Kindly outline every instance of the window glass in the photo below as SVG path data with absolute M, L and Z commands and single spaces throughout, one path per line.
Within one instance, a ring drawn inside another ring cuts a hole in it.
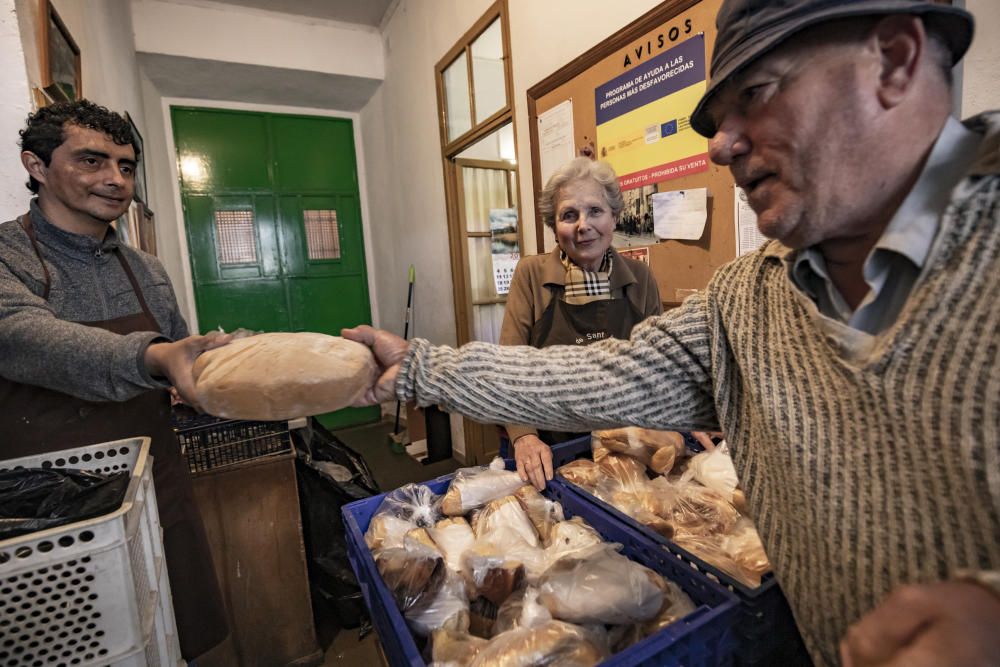
M 447 135 L 449 142 L 472 128 L 472 124 L 469 94 L 467 61 L 464 50 L 455 61 L 444 70 L 443 77 L 445 90 Z
M 471 45 L 475 108 L 475 124 L 480 123 L 507 105 L 500 18 L 497 18 Z

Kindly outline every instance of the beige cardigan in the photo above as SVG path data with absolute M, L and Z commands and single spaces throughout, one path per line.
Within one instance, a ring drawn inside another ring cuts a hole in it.
M 561 298 L 565 288 L 565 268 L 559 258 L 559 248 L 555 247 L 549 254 L 524 257 L 518 263 L 511 283 L 499 340 L 500 345 L 529 345 L 530 332 L 554 298 Z M 623 257 L 612 249 L 613 256 L 610 283 L 612 298 L 627 297 L 635 309 L 646 317 L 662 314 L 662 306 L 656 282 L 648 266 L 641 261 Z M 538 434 L 535 428 L 514 424 L 505 424 L 511 442 L 525 434 Z

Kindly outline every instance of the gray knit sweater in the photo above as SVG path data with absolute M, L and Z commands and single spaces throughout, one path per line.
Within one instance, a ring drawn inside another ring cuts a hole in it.
M 114 230 L 109 231 L 102 243 L 90 237 L 68 233 L 47 222 L 34 200 L 31 205 L 32 224 L 51 278 L 49 301 L 43 300 L 44 273 L 27 234 L 16 220 L 0 224 L 0 376 L 10 380 L 46 387 L 91 401 L 126 400 L 152 388 L 163 388 L 167 385 L 149 376 L 142 359 L 148 344 L 161 336 L 155 332 L 135 332 L 124 336 L 76 323 L 108 320 L 141 312 L 140 305 L 115 253 L 123 253 L 165 338 L 175 340 L 188 336 L 187 326 L 179 312 L 170 280 L 157 258 L 118 243 Z
M 474 342 L 458 350 L 414 340 L 395 386 L 399 399 L 438 405 L 486 423 L 517 422 L 570 431 L 629 425 L 682 430 L 722 428 L 730 442 L 749 506 L 808 647 L 817 665 L 837 665 L 837 644 L 850 624 L 876 605 L 887 592 L 903 583 L 940 580 L 960 569 L 1000 570 L 1000 114 L 969 120 L 969 126 L 985 133 L 980 159 L 955 191 L 930 257 L 926 277 L 916 284 L 898 321 L 883 334 L 856 345 L 837 344 L 812 303 L 791 285 L 783 259 L 788 251 L 775 242 L 720 269 L 705 291 L 689 298 L 681 308 L 639 324 L 628 341 L 611 340 L 587 347 L 499 347 Z

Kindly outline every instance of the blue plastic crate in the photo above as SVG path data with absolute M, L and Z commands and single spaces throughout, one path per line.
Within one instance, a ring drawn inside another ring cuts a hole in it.
M 603 513 L 574 493 L 563 483 L 552 481 L 543 493 L 549 498 L 560 501 L 568 518 L 579 514 L 609 541 L 622 543 L 623 554 L 676 582 L 699 607 L 688 616 L 601 663 L 602 667 L 622 667 L 630 665 L 681 667 L 732 665 L 735 643 L 732 628 L 737 601 L 731 592 L 666 552 L 634 530 Z M 364 541 L 364 533 L 385 495 L 378 496 L 348 504 L 342 508 L 348 540 L 348 555 L 387 657 L 392 665 L 422 667 L 426 665 L 402 615 L 378 572 L 373 558 Z M 448 490 L 453 474 L 425 483 L 434 492 L 440 494 Z
M 788 604 L 772 572 L 763 576 L 761 585 L 755 588 L 748 587 L 727 574 L 577 486 L 558 475 L 556 480 L 581 499 L 613 517 L 662 547 L 679 559 L 721 583 L 738 597 L 739 605 L 735 627 L 738 646 L 735 657 L 735 664 L 744 667 L 760 665 L 780 665 L 784 667 L 794 667 L 811 664 Z M 554 469 L 578 459 L 592 457 L 590 437 L 586 437 L 552 446 Z

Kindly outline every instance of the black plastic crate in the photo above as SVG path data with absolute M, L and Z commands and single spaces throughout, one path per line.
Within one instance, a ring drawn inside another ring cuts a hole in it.
M 293 452 L 288 421 L 267 422 L 259 421 L 225 420 L 204 415 L 184 416 L 174 415 L 174 429 L 191 472 L 198 473 L 272 456 Z

